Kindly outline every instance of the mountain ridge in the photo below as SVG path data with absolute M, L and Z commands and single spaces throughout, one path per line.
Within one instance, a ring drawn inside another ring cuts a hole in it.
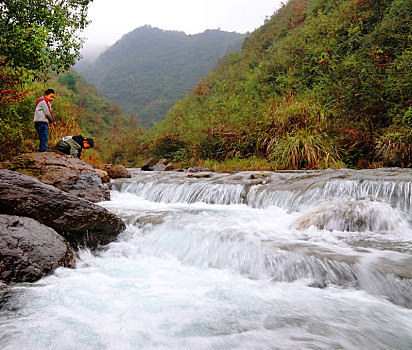
M 245 35 L 233 32 L 226 32 L 218 30 L 207 30 L 203 33 L 188 35 L 183 32 L 164 30 L 146 25 L 126 34 L 119 40 L 105 51 L 92 63 L 75 65 L 75 68 L 107 98 L 120 106 L 125 113 L 134 115 L 143 126 L 149 127 L 165 118 L 168 109 L 174 105 L 175 100 L 183 97 L 195 87 L 201 77 L 206 75 L 217 60 L 227 54 L 240 49 Z

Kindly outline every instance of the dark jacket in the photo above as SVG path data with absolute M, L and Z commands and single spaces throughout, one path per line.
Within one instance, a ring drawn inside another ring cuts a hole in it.
M 83 149 L 83 143 L 84 139 L 82 135 L 78 135 L 76 136 L 68 136 L 64 137 L 57 142 L 56 148 L 61 152 L 65 154 L 80 158 L 82 149 Z

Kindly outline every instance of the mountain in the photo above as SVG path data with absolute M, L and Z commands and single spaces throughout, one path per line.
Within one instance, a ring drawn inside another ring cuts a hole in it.
M 412 1 L 408 0 L 290 0 L 258 29 L 245 39 L 241 53 L 231 53 L 182 100 L 178 101 L 161 123 L 155 126 L 150 136 L 153 141 L 149 151 L 157 156 L 181 161 L 200 160 L 213 160 L 226 162 L 238 159 L 250 159 L 254 157 L 267 161 L 272 169 L 308 169 L 346 166 L 351 167 L 412 166 Z
M 199 79 L 210 71 L 212 65 L 220 58 L 229 53 L 240 49 L 245 36 L 234 32 L 230 33 L 218 30 L 208 30 L 203 33 L 194 35 L 187 35 L 183 32 L 163 30 L 149 26 L 144 26 L 125 35 L 117 42 L 98 57 L 94 62 L 85 64 L 81 62 L 75 67 L 88 81 L 96 86 L 103 96 L 116 103 L 121 107 L 124 113 L 135 115 L 141 125 L 149 127 L 165 118 L 168 109 L 174 105 L 176 99 L 182 98 L 198 83 Z

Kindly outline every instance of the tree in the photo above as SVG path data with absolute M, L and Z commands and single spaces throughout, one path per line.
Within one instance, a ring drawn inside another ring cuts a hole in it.
M 79 35 L 81 30 L 89 23 L 86 18 L 89 4 L 94 0 L 0 0 L 0 65 L 10 67 L 14 69 L 21 69 L 40 72 L 51 69 L 56 71 L 67 70 L 79 58 L 83 40 Z

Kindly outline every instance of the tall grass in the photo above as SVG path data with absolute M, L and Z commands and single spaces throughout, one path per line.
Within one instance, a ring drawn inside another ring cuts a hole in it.
M 266 111 L 264 115 L 264 131 L 259 138 L 257 146 L 274 167 L 278 169 L 308 169 L 334 167 L 338 167 L 342 165 L 337 150 L 332 146 L 333 142 L 327 133 L 328 127 L 328 119 L 326 116 L 329 112 L 321 105 L 315 101 L 311 100 L 299 100 L 291 93 L 279 101 L 270 101 L 267 105 Z
M 270 141 L 267 148 L 270 159 L 275 163 L 277 168 L 282 169 L 308 169 L 321 168 L 336 167 L 341 165 L 339 156 L 328 140 L 326 134 L 320 133 L 313 129 L 308 128 L 285 134 L 285 137 L 280 139 L 276 138 Z
M 280 101 L 274 100 L 267 102 L 266 110 L 263 116 L 266 126 L 268 134 L 280 136 L 301 129 L 312 127 L 314 127 L 320 130 L 325 130 L 327 127 L 327 121 L 325 109 L 315 101 L 309 100 L 298 100 L 291 92 Z
M 385 134 L 381 136 L 377 142 L 377 147 L 378 152 L 376 157 L 377 161 L 381 160 L 384 166 L 396 166 L 400 165 L 403 167 L 412 167 L 412 128 L 402 128 L 398 126 L 392 126 Z

